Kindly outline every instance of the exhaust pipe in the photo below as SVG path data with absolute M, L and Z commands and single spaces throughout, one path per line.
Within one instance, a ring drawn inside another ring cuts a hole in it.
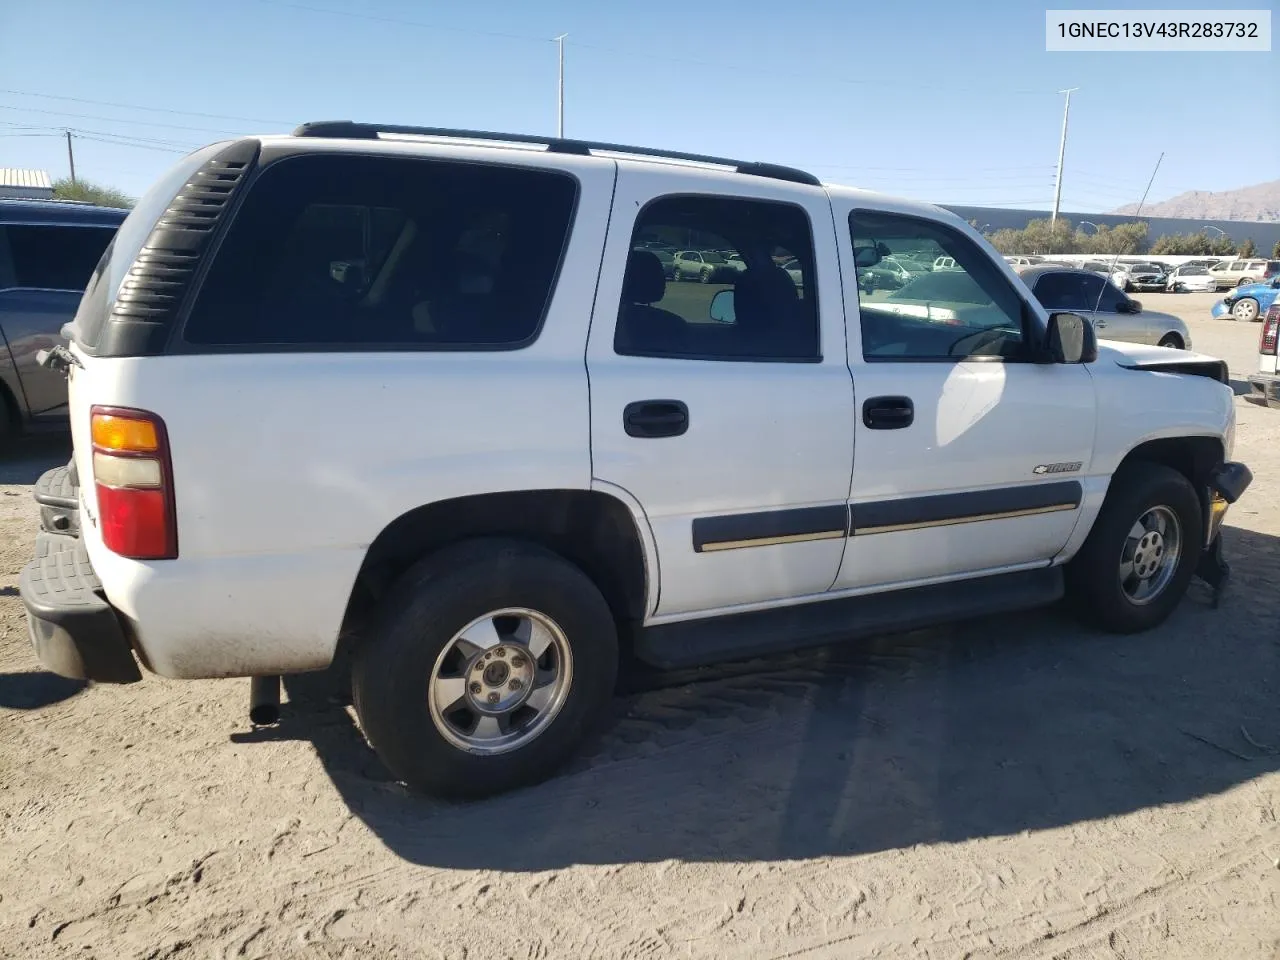
M 256 726 L 272 725 L 279 721 L 280 689 L 280 675 L 251 677 L 249 715 L 251 723 Z

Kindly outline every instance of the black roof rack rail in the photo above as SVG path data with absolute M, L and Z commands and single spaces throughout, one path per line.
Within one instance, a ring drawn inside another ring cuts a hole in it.
M 380 134 L 412 135 L 442 138 L 529 144 L 545 144 L 547 152 L 581 155 L 589 155 L 595 151 L 677 160 L 731 167 L 739 173 L 816 186 L 822 184 L 819 179 L 806 171 L 768 163 L 746 162 L 726 158 L 644 147 L 552 137 L 459 129 L 361 123 L 349 121 L 321 121 L 305 123 L 293 130 L 293 136 L 346 139 L 377 139 Z

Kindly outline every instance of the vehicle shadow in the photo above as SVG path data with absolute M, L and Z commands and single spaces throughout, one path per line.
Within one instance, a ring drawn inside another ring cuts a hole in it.
M 0 708 L 19 710 L 35 710 L 70 699 L 88 687 L 87 681 L 70 679 L 45 671 L 15 673 L 0 673 Z
M 1229 528 L 1226 547 L 1236 571 L 1220 609 L 1211 609 L 1209 591 L 1198 581 L 1168 625 L 1146 634 L 1120 638 L 1082 629 L 1056 610 L 1010 616 L 707 671 L 707 679 L 618 698 L 613 723 L 567 771 L 540 785 L 486 801 L 453 805 L 413 795 L 388 780 L 345 710 L 309 699 L 323 675 L 290 680 L 291 709 L 279 727 L 236 737 L 241 740 L 306 737 L 348 806 L 394 853 L 414 863 L 463 868 L 545 870 L 583 862 L 773 860 L 851 854 L 1058 827 L 1215 794 L 1280 767 L 1280 641 L 1275 630 L 1280 543 L 1273 537 Z
M 1248 382 L 1235 377 L 1231 377 L 1229 383 L 1235 396 L 1243 396 L 1247 398 L 1252 394 L 1252 388 Z
M 67 464 L 71 456 L 71 438 L 69 433 L 51 433 L 16 437 L 9 440 L 0 452 L 0 484 L 33 484 L 46 470 Z

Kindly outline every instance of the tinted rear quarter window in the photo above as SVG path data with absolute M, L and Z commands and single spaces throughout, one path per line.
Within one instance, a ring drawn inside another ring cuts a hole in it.
M 576 180 L 554 171 L 409 158 L 317 154 L 287 158 L 265 169 L 254 182 L 216 257 L 185 325 L 184 338 L 188 344 L 214 346 L 322 348 L 516 348 L 535 338 L 549 301 L 570 228 L 576 197 Z
M 104 226 L 52 225 L 10 225 L 0 228 L 5 231 L 14 286 L 25 288 L 83 291 L 114 233 L 111 229 Z

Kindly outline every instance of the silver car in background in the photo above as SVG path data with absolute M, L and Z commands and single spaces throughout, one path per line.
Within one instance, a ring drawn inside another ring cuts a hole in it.
M 1217 279 L 1210 274 L 1208 267 L 1197 264 L 1184 264 L 1171 271 L 1166 278 L 1165 287 L 1166 292 L 1211 292 L 1216 290 Z
M 1115 284 L 1086 269 L 1073 269 L 1051 266 L 1034 266 L 1018 271 L 1021 278 L 1048 312 L 1067 311 L 1091 318 L 1099 338 L 1185 349 L 1191 349 L 1191 339 L 1186 323 L 1173 315 L 1144 310 L 1139 302 L 1125 295 Z

